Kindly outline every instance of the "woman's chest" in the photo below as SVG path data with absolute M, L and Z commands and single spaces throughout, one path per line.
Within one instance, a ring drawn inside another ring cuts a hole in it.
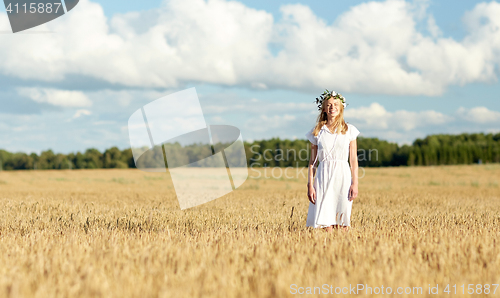
M 334 134 L 326 132 L 323 132 L 323 134 L 320 138 L 318 142 L 318 149 L 321 151 L 325 151 L 330 152 L 328 151 L 333 150 L 335 151 L 340 150 L 340 151 L 348 149 L 349 144 L 347 134 L 343 135 L 344 134 Z

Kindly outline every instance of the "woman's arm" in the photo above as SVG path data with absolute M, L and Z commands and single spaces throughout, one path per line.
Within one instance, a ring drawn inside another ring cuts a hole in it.
M 357 142 L 355 138 L 354 140 L 350 142 L 349 151 L 349 158 L 351 170 L 352 183 L 349 192 L 349 200 L 353 201 L 352 200 L 357 197 L 358 193 L 358 169 L 357 148 Z
M 315 168 L 314 162 L 316 158 L 317 150 L 318 146 L 316 145 L 312 145 L 311 148 L 311 156 L 309 161 L 308 170 L 308 181 L 307 185 L 308 189 L 308 197 L 311 203 L 315 204 L 316 200 L 316 196 L 314 186 L 314 177 L 316 173 L 316 166 Z

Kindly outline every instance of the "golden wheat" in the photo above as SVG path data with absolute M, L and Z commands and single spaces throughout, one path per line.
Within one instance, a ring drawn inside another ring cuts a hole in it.
M 349 232 L 337 231 L 330 233 L 305 227 L 308 204 L 305 178 L 250 178 L 237 190 L 219 199 L 191 209 L 180 210 L 170 178 L 167 174 L 141 172 L 137 170 L 97 170 L 0 172 L 0 296 L 13 297 L 277 297 L 293 296 L 294 289 L 301 287 L 304 291 L 328 285 L 339 289 L 360 284 L 372 287 L 423 287 L 422 297 L 435 295 L 428 294 L 428 288 L 438 284 L 440 293 L 446 284 L 456 285 L 459 292 L 469 284 L 500 284 L 500 251 L 498 241 L 500 234 L 500 196 L 499 181 L 500 165 L 474 165 L 470 166 L 416 167 L 366 169 L 364 177 L 360 179 L 359 196 L 353 204 L 352 228 Z M 368 292 L 362 291 L 357 297 L 369 296 Z

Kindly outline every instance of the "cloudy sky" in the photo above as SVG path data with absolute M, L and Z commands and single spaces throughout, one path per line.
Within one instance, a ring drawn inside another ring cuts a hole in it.
M 43 25 L 13 35 L 4 6 L 0 14 L 0 148 L 12 151 L 37 152 L 48 149 L 65 153 L 94 147 L 101 150 L 114 146 L 124 149 L 129 146 L 127 124 L 131 114 L 153 100 L 195 86 L 207 124 L 230 124 L 240 128 L 244 139 L 250 141 L 275 137 L 305 139 L 304 135 L 313 125 L 318 112 L 313 100 L 326 88 L 342 93 L 347 98 L 346 120 L 356 126 L 364 137 L 376 137 L 403 144 L 432 133 L 500 132 L 500 85 L 497 81 L 500 71 L 500 2 L 432 0 L 341 1 L 337 0 L 316 1 L 252 0 L 239 1 L 211 0 L 128 1 L 116 0 L 97 1 L 81 0 L 79 4 L 66 15 Z

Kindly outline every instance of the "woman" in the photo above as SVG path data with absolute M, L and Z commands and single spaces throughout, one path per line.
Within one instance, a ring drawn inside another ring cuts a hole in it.
M 360 132 L 354 125 L 344 122 L 344 110 L 346 106 L 345 99 L 342 95 L 335 92 L 326 90 L 316 101 L 319 111 L 316 126 L 309 131 L 306 135 L 312 144 L 311 157 L 308 172 L 308 197 L 310 201 L 306 226 L 316 228 L 321 227 L 330 232 L 341 225 L 346 231 L 350 225 L 350 218 L 353 200 L 358 194 L 358 168 L 356 139 Z M 316 159 L 319 159 L 319 164 L 316 172 L 315 166 Z M 348 162 L 349 156 L 350 167 Z

